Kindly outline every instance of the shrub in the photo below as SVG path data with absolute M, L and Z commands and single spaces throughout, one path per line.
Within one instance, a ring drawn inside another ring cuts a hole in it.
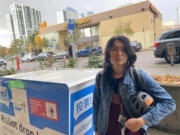
M 100 56 L 99 56 L 95 53 L 93 53 L 93 54 L 89 56 L 87 68 L 102 68 L 103 66 L 103 62 Z

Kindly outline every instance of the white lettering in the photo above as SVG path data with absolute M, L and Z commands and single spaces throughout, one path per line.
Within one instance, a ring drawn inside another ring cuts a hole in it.
M 74 135 L 84 135 L 91 127 L 92 129 L 92 115 L 91 115 L 85 119 L 77 125 L 75 126 L 74 131 Z
M 78 117 L 83 113 L 92 107 L 93 95 L 93 93 L 92 93 L 88 95 L 76 101 L 75 100 L 74 107 L 74 118 L 77 120 Z

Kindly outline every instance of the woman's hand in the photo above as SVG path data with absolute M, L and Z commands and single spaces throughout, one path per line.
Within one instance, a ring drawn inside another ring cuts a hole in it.
M 125 123 L 125 127 L 126 127 L 133 132 L 137 132 L 140 128 L 146 124 L 144 119 L 142 117 L 140 118 L 134 118 L 128 119 Z
M 97 131 L 96 133 L 95 131 L 95 135 L 98 135 Z

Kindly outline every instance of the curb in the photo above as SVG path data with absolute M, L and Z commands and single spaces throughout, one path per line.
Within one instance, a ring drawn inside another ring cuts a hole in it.
M 143 48 L 139 51 L 144 51 L 153 50 L 155 48 Z

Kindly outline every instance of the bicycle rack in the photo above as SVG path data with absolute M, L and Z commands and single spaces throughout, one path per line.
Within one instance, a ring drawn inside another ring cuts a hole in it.
M 175 56 L 176 52 L 174 43 L 167 43 L 167 52 L 171 66 L 175 66 L 174 65 Z

